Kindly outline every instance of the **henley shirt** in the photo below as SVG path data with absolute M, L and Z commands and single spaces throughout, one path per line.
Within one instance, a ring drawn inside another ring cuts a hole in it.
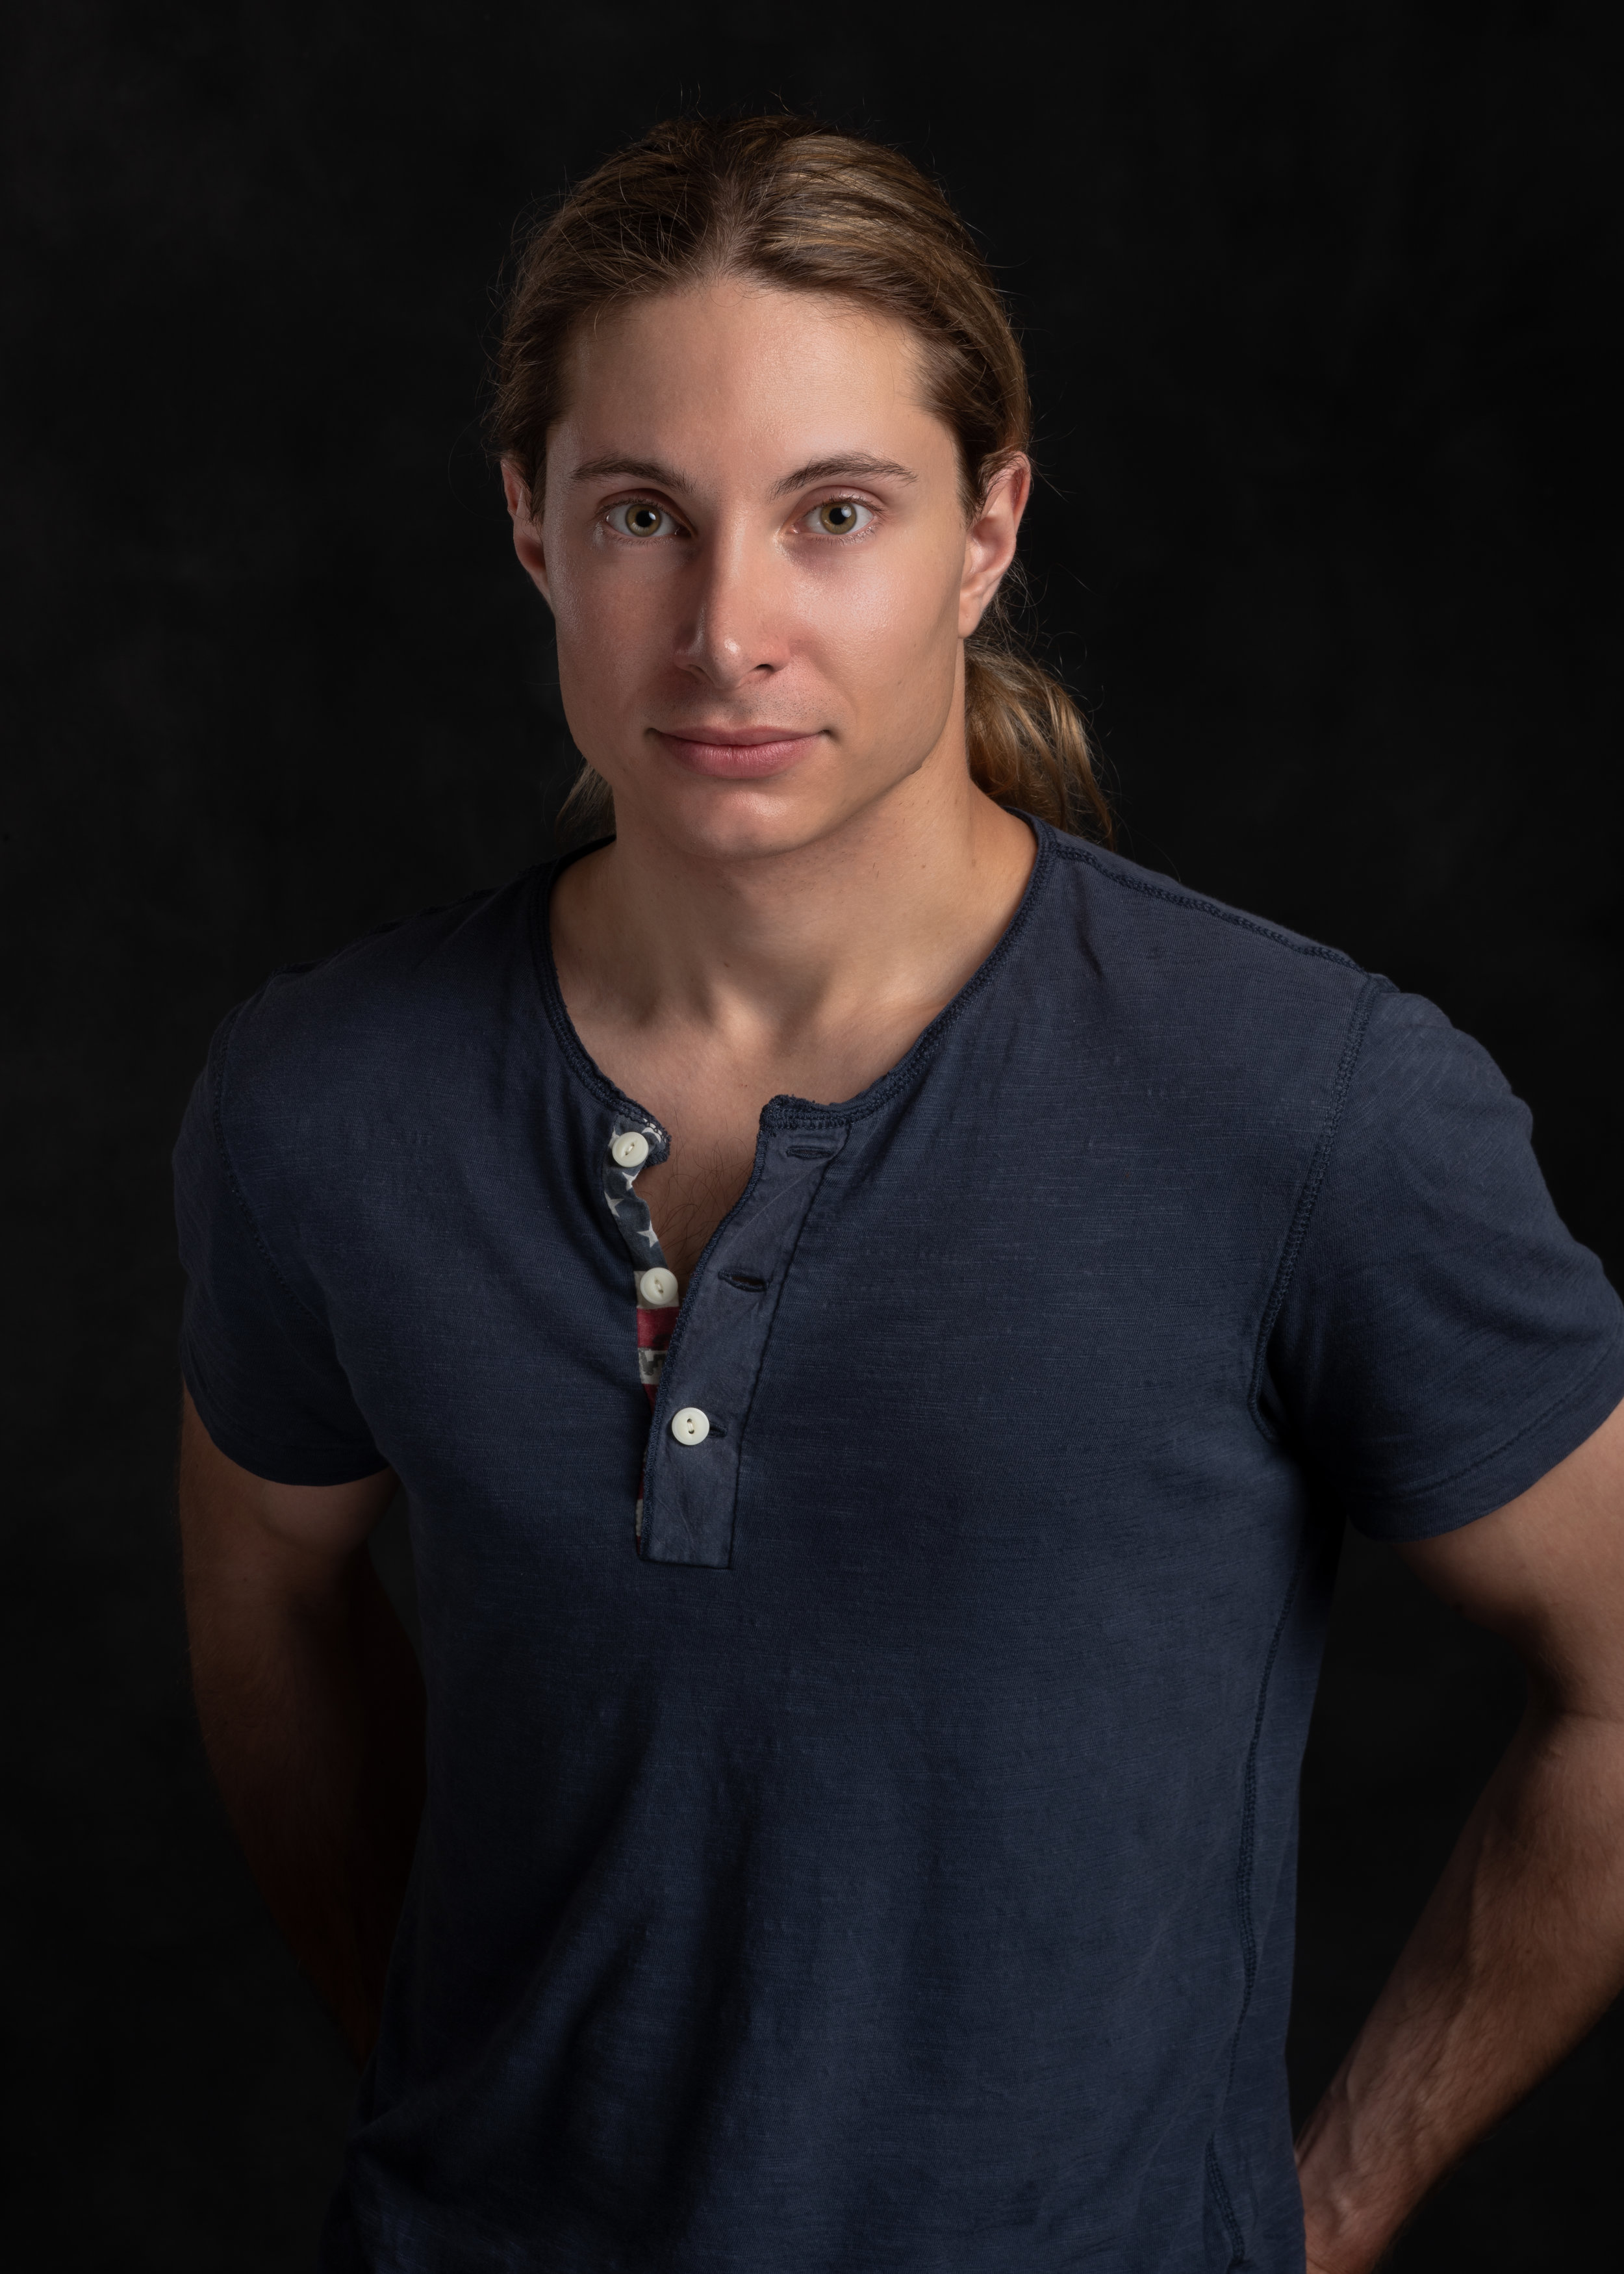
M 889 1073 L 846 1104 L 777 1097 L 763 1110 L 751 1179 L 695 1270 L 657 1378 L 642 1379 L 628 1160 L 665 1158 L 666 1133 L 587 1058 L 563 1007 L 547 939 L 552 866 L 275 976 L 219 1028 L 177 1151 L 187 1384 L 215 1445 L 265 1479 L 332 1486 L 392 1466 L 409 1499 L 428 1703 L 428 1797 L 382 2015 L 322 2248 L 335 2274 L 1298 2274 L 1304 2253 L 1282 2061 L 1292 1960 L 1297 1786 L 1342 1516 L 1387 1540 L 1437 1535 L 1510 1501 L 1583 1442 L 1624 1395 L 1624 1315 L 1596 1260 L 1563 1230 L 1532 1158 L 1529 1117 L 1485 1054 L 1434 1009 L 1335 953 L 1035 823 L 1038 856 L 1019 912 L 983 966 Z

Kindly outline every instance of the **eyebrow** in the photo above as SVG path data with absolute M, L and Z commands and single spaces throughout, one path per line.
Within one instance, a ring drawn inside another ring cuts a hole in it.
M 679 490 L 689 486 L 681 475 L 657 461 L 609 455 L 586 461 L 575 469 L 571 479 L 578 482 L 615 478 L 640 480 L 667 489 Z
M 774 485 L 773 495 L 790 494 L 816 483 L 842 478 L 890 478 L 912 483 L 918 479 L 914 471 L 898 463 L 861 452 L 816 460 L 793 471 Z M 614 478 L 637 479 L 673 492 L 692 486 L 681 474 L 657 461 L 607 454 L 584 462 L 574 470 L 571 480 L 580 482 Z
M 857 453 L 815 461 L 794 471 L 775 485 L 774 494 L 780 495 L 792 493 L 814 484 L 843 477 L 868 478 L 887 478 L 912 483 L 918 478 L 914 472 L 904 465 L 864 453 Z

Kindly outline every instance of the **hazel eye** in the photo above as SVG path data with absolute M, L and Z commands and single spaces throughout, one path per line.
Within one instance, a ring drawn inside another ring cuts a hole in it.
M 814 509 L 810 517 L 813 526 L 818 532 L 833 536 L 846 536 L 867 525 L 873 518 L 871 508 L 849 498 L 829 501 Z
M 610 527 L 618 534 L 641 538 L 651 538 L 668 533 L 675 526 L 671 516 L 650 501 L 645 500 L 625 502 L 611 508 L 607 517 Z

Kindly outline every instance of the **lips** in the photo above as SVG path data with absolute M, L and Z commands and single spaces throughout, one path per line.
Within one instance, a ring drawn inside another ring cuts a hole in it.
M 755 779 L 782 772 L 811 754 L 821 739 L 819 731 L 774 726 L 737 728 L 702 726 L 669 731 L 653 730 L 654 738 L 669 757 L 689 772 L 713 779 Z

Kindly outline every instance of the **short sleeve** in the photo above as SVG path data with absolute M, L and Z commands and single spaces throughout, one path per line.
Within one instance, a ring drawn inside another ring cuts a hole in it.
M 1418 1539 L 1447 1531 L 1505 1505 L 1575 1449 L 1624 1397 L 1624 1312 L 1597 1258 L 1572 1238 L 1555 1212 L 1531 1149 L 1531 1118 L 1485 1051 L 1427 1002 L 1375 983 L 1344 1095 L 1305 1193 L 1284 1293 L 1267 1348 L 1269 1409 L 1361 1529 L 1383 1539 Z
M 182 1373 L 209 1438 L 227 1457 L 254 1474 L 282 1484 L 329 1485 L 352 1481 L 387 1466 L 356 1404 L 325 1321 L 309 1303 L 297 1297 L 278 1269 L 264 1229 L 257 1223 L 229 1157 L 221 1109 L 235 1013 L 216 1034 L 208 1065 L 195 1087 L 173 1158 L 180 1255 L 186 1279 L 181 1342 Z

